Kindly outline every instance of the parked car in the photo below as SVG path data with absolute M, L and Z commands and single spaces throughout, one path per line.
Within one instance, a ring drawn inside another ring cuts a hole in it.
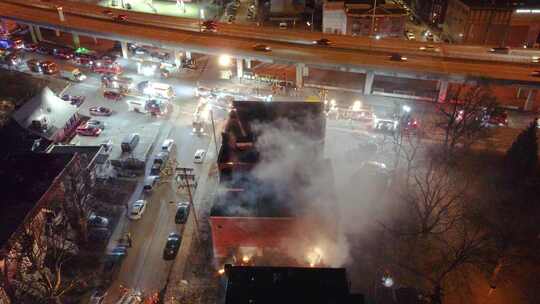
M 128 216 L 130 219 L 135 220 L 142 218 L 142 216 L 145 210 L 147 205 L 147 201 L 145 200 L 136 200 L 131 206 L 129 211 Z
M 110 91 L 105 91 L 103 94 L 104 97 L 111 100 L 115 101 L 119 101 L 120 100 L 123 98 L 123 94 L 119 93 L 120 92 Z
M 126 256 L 128 252 L 127 249 L 128 249 L 127 246 L 123 245 L 117 245 L 117 246 L 113 248 L 109 254 L 114 256 L 118 256 L 122 257 Z
M 172 232 L 168 235 L 163 254 L 163 258 L 166 260 L 170 260 L 175 258 L 178 252 L 179 248 L 181 244 L 181 237 L 178 233 Z
M 182 202 L 177 204 L 177 210 L 175 216 L 175 223 L 178 224 L 185 224 L 189 216 L 190 209 L 190 205 L 189 202 Z
M 92 227 L 98 227 L 107 228 L 109 225 L 109 219 L 105 217 L 101 216 L 97 216 L 95 213 L 91 213 L 88 218 L 88 225 Z
M 433 45 L 424 45 L 426 46 L 421 46 L 420 45 L 419 50 L 429 52 L 439 52 L 440 50 L 440 48 L 436 47 Z
M 85 96 L 75 95 L 64 94 L 61 98 L 62 100 L 69 101 L 71 105 L 74 105 L 78 107 L 85 101 Z
M 202 149 L 199 149 L 195 152 L 194 157 L 194 163 L 203 163 L 204 158 L 206 153 L 206 151 Z
M 507 54 L 509 54 L 510 50 L 510 48 L 508 47 L 494 47 L 489 50 L 490 53 Z
M 106 107 L 100 106 L 96 106 L 98 107 L 91 107 L 89 108 L 89 112 L 91 115 L 98 116 L 109 116 L 112 114 L 112 110 Z
M 101 130 L 105 129 L 105 124 L 103 122 L 96 119 L 90 119 L 85 123 L 96 128 L 103 129 Z
M 85 136 L 98 136 L 101 134 L 102 130 L 86 123 L 84 123 L 77 127 L 76 132 L 78 135 Z
M 114 21 L 119 22 L 126 22 L 128 20 L 128 16 L 124 14 L 120 14 L 115 17 L 114 16 Z
M 380 118 L 376 117 L 373 121 L 373 129 L 376 131 L 388 132 L 392 133 L 396 131 L 398 129 L 398 125 L 399 123 L 396 119 L 392 118 Z
M 148 176 L 145 180 L 143 187 L 143 190 L 146 192 L 150 192 L 158 185 L 160 178 L 159 176 Z
M 489 126 L 507 126 L 508 124 L 508 113 L 503 109 L 497 108 L 487 114 L 486 120 L 486 124 Z
M 35 59 L 32 59 L 27 61 L 27 67 L 28 67 L 30 71 L 38 73 L 41 72 L 41 68 L 40 61 Z
M 89 304 L 100 304 L 104 303 L 104 300 L 108 293 L 106 289 L 104 288 L 97 288 L 93 290 L 90 299 Z
M 165 139 L 161 147 L 161 151 L 164 152 L 171 152 L 173 148 L 174 144 L 174 140 L 172 139 Z

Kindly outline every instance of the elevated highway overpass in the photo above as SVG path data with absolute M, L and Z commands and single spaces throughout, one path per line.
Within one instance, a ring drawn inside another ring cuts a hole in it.
M 496 83 L 521 86 L 535 90 L 540 87 L 540 77 L 531 76 L 532 71 L 540 70 L 540 65 L 531 63 L 531 56 L 540 54 L 540 52 L 514 50 L 508 55 L 488 53 L 487 47 L 473 46 L 438 45 L 440 52 L 427 52 L 418 50 L 424 43 L 387 39 L 377 40 L 366 37 L 355 37 L 323 34 L 333 42 L 333 46 L 319 46 L 311 43 L 315 40 L 320 39 L 322 34 L 318 33 L 283 30 L 267 28 L 257 28 L 228 24 L 220 24 L 217 33 L 200 33 L 200 20 L 148 14 L 121 10 L 112 10 L 114 14 L 126 14 L 129 19 L 125 22 L 117 22 L 103 12 L 105 8 L 84 3 L 52 0 L 42 1 L 31 0 L 23 2 L 11 0 L 2 0 L 0 4 L 0 17 L 13 20 L 35 26 L 49 28 L 79 35 L 86 35 L 120 41 L 124 43 L 134 41 L 155 45 L 161 47 L 215 55 L 226 54 L 242 59 L 293 65 L 297 67 L 297 83 L 301 85 L 303 72 L 306 66 L 350 72 L 366 73 L 366 81 L 363 88 L 364 93 L 370 93 L 375 74 L 389 76 L 436 80 L 441 80 L 441 98 L 445 96 L 448 82 L 461 82 L 466 80 L 487 79 Z M 409 59 L 404 62 L 391 61 L 389 56 L 397 51 Z M 272 52 L 259 52 L 253 50 L 253 46 L 259 43 L 272 47 Z M 59 12 L 60 6 L 63 16 L 62 21 Z

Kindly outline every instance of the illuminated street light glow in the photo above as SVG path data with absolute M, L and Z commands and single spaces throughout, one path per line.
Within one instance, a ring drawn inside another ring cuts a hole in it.
M 224 66 L 229 66 L 231 63 L 231 57 L 228 55 L 220 55 L 219 58 L 219 65 Z
M 402 107 L 404 112 L 409 113 L 411 111 L 411 107 L 407 105 L 403 105 L 403 107 Z
M 389 288 L 393 286 L 394 285 L 394 281 L 392 277 L 388 276 L 384 276 L 382 279 L 382 283 L 384 286 Z
M 218 270 L 218 274 L 221 275 L 223 275 L 225 273 L 225 269 L 223 268 L 222 268 Z
M 360 111 L 362 106 L 362 102 L 358 100 L 357 100 L 353 103 L 352 107 L 352 111 Z

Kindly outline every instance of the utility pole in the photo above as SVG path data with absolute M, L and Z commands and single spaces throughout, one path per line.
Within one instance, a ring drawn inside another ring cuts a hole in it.
M 217 158 L 219 153 L 218 151 L 217 140 L 214 121 L 213 115 L 213 111 L 211 110 L 210 109 L 210 114 L 212 126 L 214 142 L 215 146 L 216 154 L 216 158 Z
M 376 14 L 377 0 L 374 0 L 374 2 L 372 10 L 372 18 L 371 31 L 370 36 L 372 36 L 374 35 L 375 19 Z
M 199 242 L 200 242 L 199 229 L 197 210 L 194 204 L 189 182 L 188 180 L 187 169 L 184 167 L 180 169 L 183 171 L 183 175 L 188 194 L 189 202 L 193 210 L 194 218 L 196 229 L 196 235 Z

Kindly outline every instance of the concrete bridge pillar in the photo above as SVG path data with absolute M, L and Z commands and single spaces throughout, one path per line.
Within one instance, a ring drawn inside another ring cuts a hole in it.
M 243 77 L 243 60 L 242 58 L 238 58 L 236 59 L 237 69 L 237 77 L 240 81 Z
M 249 59 L 245 59 L 246 67 L 247 69 L 251 69 L 251 60 Z
M 437 100 L 437 102 L 441 103 L 446 101 L 448 90 L 449 83 L 448 80 L 439 80 L 439 85 L 438 83 L 439 90 Z
M 192 55 L 190 51 L 185 51 L 185 57 L 187 60 L 191 60 L 192 56 L 190 55 Z
M 60 37 L 61 33 L 60 30 L 56 29 L 55 31 L 55 35 L 58 37 Z
M 80 39 L 78 34 L 74 33 L 72 33 L 72 36 L 74 48 L 80 48 Z
M 121 46 L 122 56 L 124 59 L 128 59 L 129 55 L 128 57 L 128 51 L 127 42 L 123 41 L 121 41 L 120 44 Z
M 173 57 L 174 55 L 174 63 L 176 66 L 176 67 L 180 69 L 181 67 L 181 62 L 182 52 L 176 49 L 174 51 Z
M 34 26 L 30 25 L 28 26 L 31 37 L 33 43 L 37 43 L 39 42 L 36 36 L 36 32 L 35 31 Z
M 305 64 L 301 63 L 297 63 L 299 64 L 296 64 L 296 87 L 298 88 L 302 88 L 304 85 L 303 78 L 304 74 Z
M 39 26 L 34 26 L 35 33 L 38 41 L 42 41 L 43 39 L 42 34 L 40 30 Z
M 363 92 L 364 95 L 371 95 L 372 93 L 372 89 L 375 75 L 374 71 L 367 71 L 365 79 L 364 87 Z
M 525 111 L 529 111 L 532 110 L 536 97 L 537 93 L 537 90 L 535 89 L 530 89 L 525 102 L 523 108 Z

